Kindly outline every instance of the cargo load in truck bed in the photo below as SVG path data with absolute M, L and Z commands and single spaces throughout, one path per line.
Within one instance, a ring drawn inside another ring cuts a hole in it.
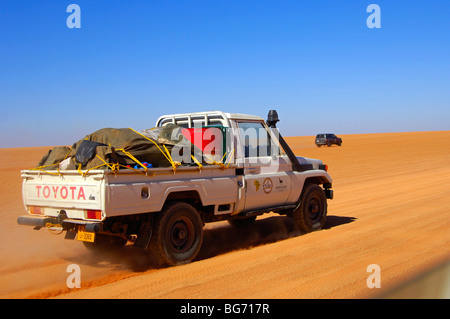
M 64 170 L 119 169 L 128 168 L 145 169 L 145 167 L 167 167 L 184 164 L 173 159 L 171 153 L 174 146 L 178 146 L 177 155 L 183 156 L 182 152 L 189 151 L 188 157 L 195 155 L 201 159 L 201 151 L 182 135 L 183 128 L 172 123 L 164 126 L 138 132 L 130 128 L 104 128 L 96 131 L 75 143 L 71 147 L 63 146 L 54 147 L 41 159 L 36 168 L 47 170 Z M 197 165 L 193 161 L 188 164 Z

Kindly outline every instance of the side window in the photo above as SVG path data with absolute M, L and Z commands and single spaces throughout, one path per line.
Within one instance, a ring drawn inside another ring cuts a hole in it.
M 244 146 L 244 155 L 246 158 L 251 157 L 259 157 L 270 156 L 272 155 L 272 151 L 270 135 L 266 130 L 262 123 L 258 122 L 238 122 L 239 131 L 241 140 L 241 144 Z

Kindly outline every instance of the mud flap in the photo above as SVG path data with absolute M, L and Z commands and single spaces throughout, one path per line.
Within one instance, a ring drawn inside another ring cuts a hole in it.
M 134 247 L 145 249 L 147 249 L 148 245 L 149 245 L 152 234 L 152 224 L 150 219 L 149 221 L 143 222 L 141 224 L 137 238 L 134 244 Z
M 75 231 L 68 230 L 66 233 L 64 240 L 65 239 L 70 240 L 74 240 L 77 234 Z

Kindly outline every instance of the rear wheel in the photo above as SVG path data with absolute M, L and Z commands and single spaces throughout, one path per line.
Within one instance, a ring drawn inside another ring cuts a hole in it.
M 203 236 L 203 221 L 195 208 L 189 204 L 184 202 L 173 202 L 165 207 L 155 218 L 153 231 L 148 250 L 152 258 L 160 265 L 167 265 L 169 266 L 183 264 L 191 262 L 197 255 L 201 247 Z
M 297 209 L 291 214 L 295 224 L 301 231 L 306 233 L 312 231 L 321 229 L 325 223 L 327 211 L 327 203 L 325 194 L 323 190 L 319 185 L 315 184 L 309 184 L 304 186 L 305 187 L 301 196 L 301 202 Z

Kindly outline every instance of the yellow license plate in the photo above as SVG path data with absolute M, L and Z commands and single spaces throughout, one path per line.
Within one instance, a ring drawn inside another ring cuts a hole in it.
M 95 238 L 95 233 L 89 232 L 87 232 L 83 230 L 78 230 L 77 235 L 77 240 L 81 241 L 90 242 L 94 242 Z

